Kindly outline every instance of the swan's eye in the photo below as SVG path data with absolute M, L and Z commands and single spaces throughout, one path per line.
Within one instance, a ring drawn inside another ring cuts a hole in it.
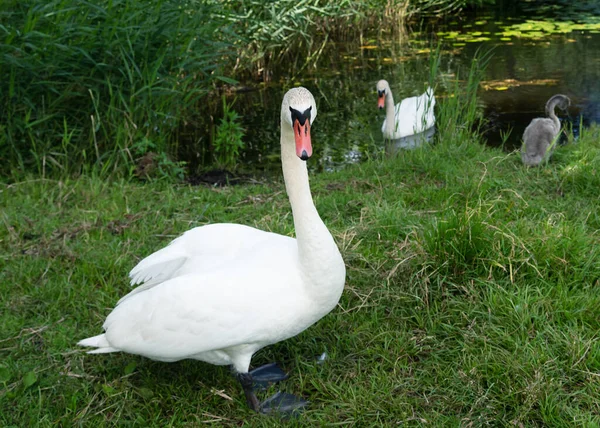
M 304 126 L 305 123 L 307 119 L 308 119 L 310 123 L 311 114 L 312 106 L 311 106 L 303 112 L 299 112 L 301 111 L 295 109 L 290 106 L 289 108 L 291 113 L 291 119 L 293 124 L 297 119 L 301 126 Z

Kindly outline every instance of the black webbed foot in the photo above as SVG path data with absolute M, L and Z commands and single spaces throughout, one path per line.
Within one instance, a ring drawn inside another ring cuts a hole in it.
M 247 373 L 237 373 L 236 376 L 243 388 L 248 406 L 253 410 L 265 414 L 279 414 L 285 416 L 289 416 L 299 413 L 301 409 L 307 406 L 309 402 L 301 398 L 288 393 L 278 392 L 261 403 L 258 399 L 254 391 L 257 390 L 264 390 L 269 386 L 273 384 L 287 379 L 289 376 L 274 363 L 272 363 L 257 368 Z
M 288 416 L 300 413 L 301 409 L 307 406 L 310 402 L 292 394 L 282 392 L 278 392 L 261 403 L 260 413 L 267 414 L 277 413 Z
M 257 368 L 249 372 L 252 377 L 254 390 L 263 390 L 267 388 L 271 385 L 285 380 L 290 377 L 275 363 L 270 363 Z

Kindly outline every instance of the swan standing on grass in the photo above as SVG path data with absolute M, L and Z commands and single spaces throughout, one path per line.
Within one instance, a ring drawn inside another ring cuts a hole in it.
M 285 93 L 281 110 L 281 158 L 285 184 L 293 215 L 297 239 L 236 224 L 215 224 L 194 228 L 173 241 L 166 247 L 143 259 L 130 273 L 132 285 L 142 284 L 120 300 L 103 325 L 106 333 L 80 341 L 79 345 L 98 348 L 89 353 L 101 353 L 122 351 L 168 362 L 186 359 L 195 359 L 218 365 L 232 365 L 245 393 L 248 405 L 255 411 L 290 410 L 305 406 L 307 402 L 292 395 L 279 393 L 260 404 L 253 390 L 253 382 L 283 380 L 288 377 L 273 364 L 248 372 L 252 355 L 263 347 L 292 337 L 305 330 L 332 310 L 339 301 L 345 282 L 344 262 L 332 236 L 318 214 L 311 196 L 306 161 L 312 154 L 310 127 L 317 114 L 314 98 L 308 90 L 300 87 Z
M 385 105 L 386 114 L 386 118 L 383 123 L 382 130 L 385 139 L 394 140 L 421 133 L 431 128 L 435 125 L 435 118 L 434 113 L 435 99 L 432 88 L 428 88 L 422 95 L 403 99 L 398 105 L 394 106 L 394 98 L 387 80 L 381 80 L 377 83 L 378 99 L 378 106 L 381 110 Z
M 526 128 L 523 135 L 523 144 L 521 150 L 521 155 L 523 163 L 528 166 L 537 166 L 545 159 L 549 159 L 556 145 L 556 141 L 560 132 L 560 122 L 554 111 L 556 106 L 566 111 L 570 104 L 570 100 L 566 95 L 558 94 L 550 98 L 546 103 L 545 110 L 548 118 L 535 118 Z

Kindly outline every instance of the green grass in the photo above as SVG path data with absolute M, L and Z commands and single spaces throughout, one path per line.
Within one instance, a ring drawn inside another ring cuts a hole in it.
M 577 143 L 558 148 L 547 167 L 524 169 L 518 155 L 455 139 L 379 161 L 374 160 L 336 172 L 312 175 L 311 183 L 316 206 L 339 244 L 347 265 L 347 285 L 337 309 L 299 336 L 260 351 L 253 359 L 253 367 L 276 359 L 292 376 L 281 387 L 311 400 L 309 409 L 289 426 L 355 425 L 359 426 L 426 425 L 433 426 L 597 426 L 600 422 L 600 234 L 600 128 L 587 129 Z M 285 234 L 293 233 L 292 219 L 281 179 L 222 189 L 117 181 L 108 182 L 85 177 L 60 181 L 33 179 L 1 187 L 0 274 L 0 426 L 121 424 L 135 426 L 197 425 L 211 421 L 220 426 L 274 426 L 274 420 L 248 411 L 241 389 L 227 369 L 193 361 L 165 364 L 126 354 L 88 355 L 74 345 L 80 339 L 100 332 L 103 320 L 117 301 L 128 289 L 127 272 L 144 256 L 160 248 L 187 229 L 210 222 L 233 221 Z M 314 359 L 325 351 L 329 358 L 319 366 Z

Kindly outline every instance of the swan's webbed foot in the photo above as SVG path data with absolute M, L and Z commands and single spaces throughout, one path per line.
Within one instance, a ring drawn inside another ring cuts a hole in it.
M 288 393 L 278 392 L 261 403 L 258 399 L 254 391 L 266 389 L 270 385 L 287 379 L 289 376 L 274 363 L 262 366 L 247 373 L 237 373 L 236 376 L 243 388 L 248 406 L 256 412 L 267 414 L 277 413 L 282 415 L 289 416 L 298 412 L 309 404 L 306 400 Z
M 292 394 L 281 392 L 277 392 L 277 393 L 265 400 L 261 405 L 260 413 L 266 414 L 277 413 L 288 416 L 298 413 L 309 404 L 309 402 L 300 397 L 298 397 Z
M 263 390 L 267 388 L 271 385 L 275 383 L 287 380 L 289 376 L 275 363 L 271 363 L 259 367 L 249 372 L 252 378 L 253 382 L 253 386 L 254 390 Z

